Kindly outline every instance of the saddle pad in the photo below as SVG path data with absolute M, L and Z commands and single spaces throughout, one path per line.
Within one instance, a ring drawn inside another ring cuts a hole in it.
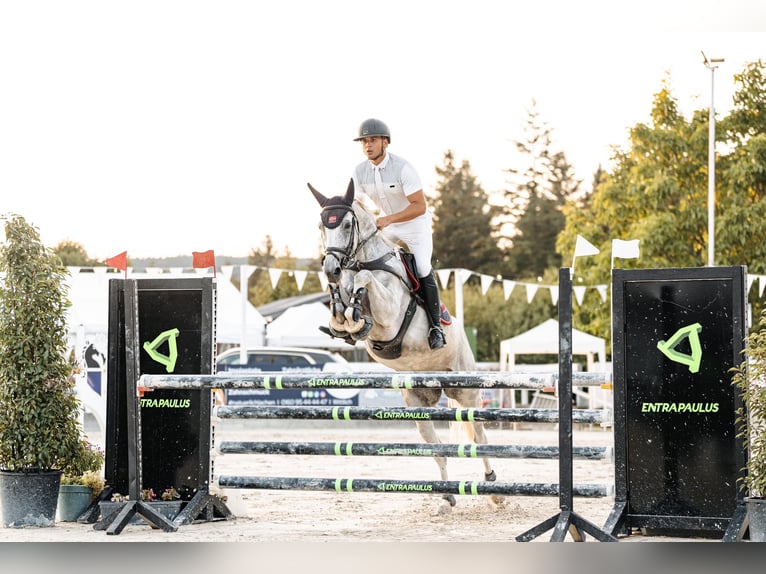
M 452 318 L 448 310 L 445 305 L 441 302 L 440 311 L 440 320 L 441 324 L 446 325 L 452 325 Z

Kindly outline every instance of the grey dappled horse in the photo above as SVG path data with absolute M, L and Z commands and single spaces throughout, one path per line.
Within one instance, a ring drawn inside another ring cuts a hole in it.
M 370 355 L 377 361 L 397 371 L 475 371 L 475 361 L 463 328 L 454 322 L 443 327 L 448 345 L 434 351 L 429 348 L 427 335 L 430 326 L 425 310 L 414 302 L 412 281 L 400 257 L 400 248 L 378 232 L 374 216 L 358 201 L 354 201 L 354 185 L 351 179 L 345 195 L 327 198 L 308 183 L 310 190 L 322 208 L 322 230 L 324 245 L 323 270 L 329 282 L 332 297 L 329 323 L 331 334 L 351 342 L 363 340 Z M 405 402 L 409 407 L 434 407 L 441 397 L 442 389 L 402 389 Z M 450 388 L 442 392 L 465 408 L 480 407 L 480 389 Z M 432 421 L 417 421 L 416 425 L 423 439 L 429 443 L 441 443 Z M 487 439 L 482 422 L 473 422 L 473 432 L 475 443 L 486 444 Z M 455 496 L 445 495 L 438 512 L 447 512 L 455 503 Z M 493 481 L 497 478 L 488 459 L 484 458 L 485 480 Z M 435 457 L 443 481 L 448 480 L 445 457 Z M 491 499 L 498 504 L 503 498 L 496 496 Z

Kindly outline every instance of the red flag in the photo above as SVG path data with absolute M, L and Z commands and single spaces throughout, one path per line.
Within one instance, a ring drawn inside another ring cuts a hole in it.
M 116 268 L 125 271 L 127 270 L 127 252 L 126 251 L 105 260 L 108 266 Z
M 214 275 L 216 275 L 214 250 L 209 250 L 204 252 L 192 252 L 193 258 L 193 268 L 202 268 L 213 267 Z

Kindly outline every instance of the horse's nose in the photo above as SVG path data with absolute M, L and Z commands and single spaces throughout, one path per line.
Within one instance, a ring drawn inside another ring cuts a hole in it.
M 340 279 L 341 271 L 341 267 L 338 261 L 333 257 L 326 257 L 324 261 L 323 268 L 325 274 L 329 282 L 336 283 Z

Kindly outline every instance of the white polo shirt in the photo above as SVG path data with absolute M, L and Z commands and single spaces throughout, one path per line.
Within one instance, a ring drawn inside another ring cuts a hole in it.
M 404 159 L 387 152 L 385 158 L 378 166 L 374 166 L 371 161 L 364 161 L 355 168 L 353 176 L 355 186 L 355 190 L 362 192 L 370 198 L 385 216 L 402 211 L 409 206 L 408 196 L 422 189 L 422 184 L 418 174 L 412 165 Z M 380 174 L 380 181 L 376 183 L 376 169 Z M 415 219 L 429 219 L 426 214 Z

